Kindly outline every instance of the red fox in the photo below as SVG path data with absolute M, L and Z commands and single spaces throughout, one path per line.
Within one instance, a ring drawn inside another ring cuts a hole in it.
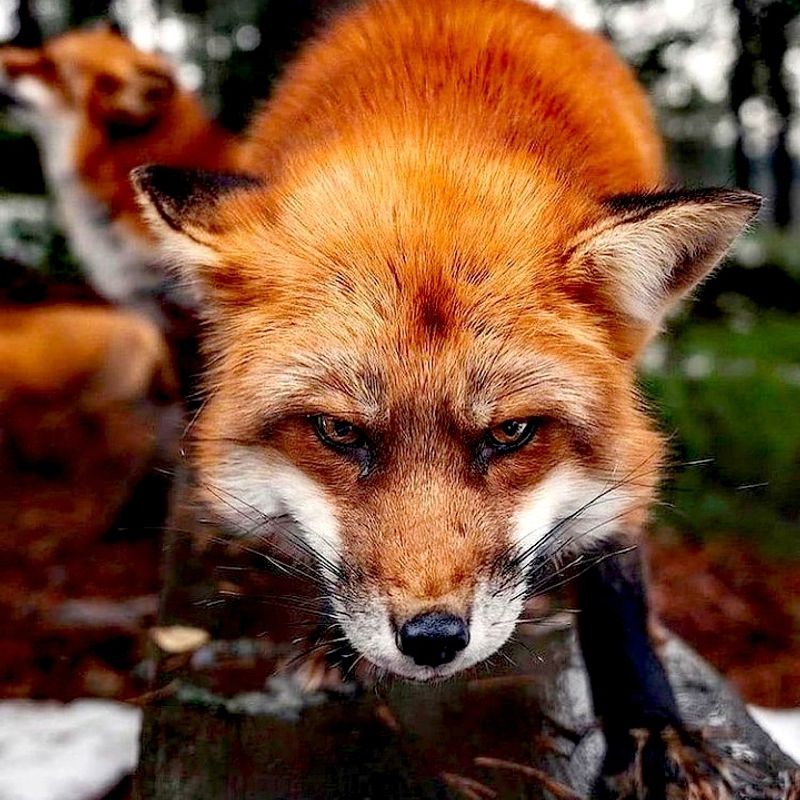
M 71 245 L 83 265 L 94 288 L 109 300 L 138 302 L 162 283 L 165 275 L 154 263 L 156 253 L 152 236 L 142 218 L 127 175 L 135 167 L 148 162 L 212 169 L 233 169 L 237 140 L 213 123 L 195 95 L 177 86 L 171 65 L 160 56 L 139 50 L 112 26 L 104 25 L 71 32 L 47 40 L 41 48 L 26 49 L 8 46 L 0 48 L 0 90 L 10 97 L 22 122 L 31 128 L 40 148 L 45 174 Z
M 597 790 L 618 797 L 636 760 L 663 790 L 675 776 L 661 732 L 682 726 L 671 687 L 649 639 L 640 563 L 628 549 L 639 539 L 656 489 L 663 447 L 635 389 L 635 360 L 671 308 L 713 269 L 760 206 L 757 196 L 731 189 L 667 190 L 660 138 L 643 91 L 605 41 L 521 0 L 370 0 L 341 15 L 304 49 L 247 135 L 242 174 L 217 175 L 151 166 L 133 174 L 148 215 L 180 273 L 203 294 L 209 356 L 206 401 L 197 421 L 193 461 L 206 502 L 243 533 L 278 516 L 292 517 L 328 586 L 332 612 L 354 651 L 379 669 L 417 680 L 444 679 L 489 657 L 509 639 L 527 597 L 542 585 L 541 575 L 579 557 L 590 567 L 577 578 L 580 638 L 609 749 Z M 651 730 L 643 763 L 632 730 Z

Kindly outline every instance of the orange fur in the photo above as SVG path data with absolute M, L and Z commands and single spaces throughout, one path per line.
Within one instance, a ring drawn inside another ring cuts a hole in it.
M 411 0 L 407 2 L 367 3 L 332 26 L 289 70 L 268 109 L 250 128 L 250 167 L 270 175 L 306 171 L 312 163 L 328 158 L 333 148 L 354 150 L 381 142 L 398 143 L 408 139 L 453 150 L 482 155 L 497 153 L 522 156 L 533 170 L 544 170 L 577 189 L 601 196 L 655 186 L 663 179 L 662 148 L 647 101 L 632 75 L 603 40 L 569 25 L 560 15 L 529 4 L 504 0 L 465 0 L 461 2 Z
M 79 394 L 84 404 L 102 407 L 114 402 L 131 402 L 147 396 L 155 388 L 159 393 L 174 396 L 176 389 L 169 351 L 161 334 L 152 323 L 138 315 L 103 307 L 59 304 L 35 308 L 4 309 L 0 323 L 0 400 L 31 395 L 48 397 L 72 393 Z
M 346 565 L 335 584 L 344 630 L 358 649 L 380 665 L 420 678 L 397 655 L 389 635 L 374 633 L 383 613 L 397 624 L 432 607 L 471 617 L 477 659 L 493 651 L 514 627 L 506 619 L 480 625 L 497 613 L 496 597 L 505 597 L 505 617 L 515 615 L 522 573 L 510 555 L 542 535 L 555 519 L 576 514 L 567 551 L 605 533 L 638 536 L 657 483 L 662 447 L 638 400 L 633 359 L 669 306 L 709 271 L 757 206 L 751 197 L 719 192 L 681 197 L 653 194 L 663 179 L 662 148 L 645 97 L 630 73 L 601 38 L 578 30 L 558 15 L 516 0 L 373 0 L 344 15 L 303 52 L 249 132 L 242 163 L 259 181 L 191 189 L 165 171 L 143 170 L 136 177 L 144 202 L 181 270 L 204 291 L 210 355 L 209 396 L 196 424 L 195 461 L 206 498 L 225 516 L 237 504 L 252 528 L 252 509 L 295 516 L 318 551 Z M 321 442 L 309 420 L 320 414 L 351 422 L 365 432 L 370 448 L 364 462 Z M 476 456 L 490 428 L 509 420 L 539 420 L 539 429 L 527 445 L 505 455 Z M 608 197 L 644 192 L 636 202 Z
M 502 419 L 539 414 L 562 418 L 567 391 L 586 396 L 588 406 L 571 420 L 571 431 L 614 428 L 615 439 L 590 450 L 595 466 L 613 471 L 620 439 L 628 444 L 630 464 L 649 464 L 642 501 L 653 487 L 660 457 L 633 395 L 615 396 L 616 388 L 633 380 L 630 364 L 619 360 L 605 321 L 565 297 L 562 253 L 578 231 L 601 216 L 600 201 L 611 194 L 655 187 L 662 178 L 661 144 L 642 90 L 605 42 L 568 24 L 561 16 L 514 0 L 407 0 L 369 3 L 343 18 L 302 54 L 249 134 L 244 167 L 269 180 L 261 195 L 248 193 L 222 204 L 215 245 L 224 262 L 215 266 L 212 293 L 242 307 L 225 312 L 226 329 L 212 349 L 223 356 L 214 384 L 225 388 L 205 418 L 206 432 L 232 426 L 220 417 L 237 416 L 236 428 L 246 437 L 271 408 L 270 395 L 287 354 L 330 351 L 335 330 L 337 352 L 362 354 L 366 343 L 378 356 L 392 406 L 401 407 L 416 397 L 463 407 L 471 387 L 454 382 L 458 364 L 473 364 L 478 373 L 514 340 L 504 409 L 490 391 L 485 420 L 463 420 L 468 431 Z M 475 565 L 489 559 L 483 544 L 509 515 L 520 488 L 534 485 L 545 469 L 575 450 L 576 442 L 556 429 L 521 463 L 499 464 L 479 495 L 465 494 L 460 515 L 473 518 L 476 507 L 499 506 L 471 554 L 455 556 L 437 545 L 442 525 L 442 498 L 454 494 L 452 477 L 435 496 L 429 526 L 421 519 L 420 496 L 434 490 L 429 463 L 416 475 L 412 451 L 399 464 L 411 486 L 405 491 L 396 483 L 380 495 L 383 511 L 370 508 L 371 488 L 353 504 L 360 519 L 386 517 L 389 530 L 371 540 L 380 551 L 363 556 L 398 584 L 416 580 L 445 594 L 460 582 L 450 562 Z M 517 400 L 509 389 L 527 353 L 538 351 L 563 364 L 566 385 L 550 401 L 522 386 Z M 332 473 L 335 456 L 309 451 L 309 434 L 303 429 L 284 446 L 295 462 L 330 486 L 334 498 L 350 495 L 350 470 L 345 464 Z M 316 396 L 297 410 L 309 413 L 319 406 L 351 419 L 361 410 L 334 397 L 322 404 Z M 423 379 L 407 363 L 430 352 L 436 356 L 437 369 Z M 344 370 L 341 381 L 359 387 L 365 379 Z M 449 466 L 457 456 L 441 449 L 439 460 Z M 200 448 L 200 458 L 215 458 L 210 446 Z M 416 520 L 413 530 L 403 530 L 411 516 Z M 586 75 L 602 77 L 602 89 Z M 376 315 L 385 327 L 375 333 Z M 407 514 L 399 507 L 409 497 Z

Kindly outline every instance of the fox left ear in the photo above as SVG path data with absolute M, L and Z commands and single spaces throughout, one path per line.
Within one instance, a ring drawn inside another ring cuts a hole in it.
M 757 213 L 761 204 L 761 198 L 746 191 L 723 189 L 694 190 L 619 196 L 608 201 L 609 216 L 583 236 L 573 252 L 581 264 L 581 272 L 605 287 L 610 304 L 639 332 L 631 349 L 636 352 L 658 329 L 664 317 L 675 304 L 701 282 L 722 259 L 736 238 Z
M 133 170 L 130 176 L 140 204 L 151 228 L 161 239 L 166 256 L 183 281 L 195 287 L 195 294 L 202 294 L 207 272 L 217 264 L 218 256 L 215 246 L 221 227 L 218 213 L 220 201 L 234 193 L 256 189 L 263 185 L 257 178 L 243 174 L 210 172 L 198 170 L 187 170 L 163 166 L 143 166 Z
M 45 73 L 53 73 L 52 63 L 48 61 L 41 48 L 34 48 L 20 47 L 13 45 L 1 45 L 0 50 L 0 68 L 11 78 L 17 78 L 26 75 L 41 76 Z

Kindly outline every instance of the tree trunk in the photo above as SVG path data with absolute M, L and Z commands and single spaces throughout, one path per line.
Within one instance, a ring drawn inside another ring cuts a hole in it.
M 750 0 L 733 0 L 733 6 L 737 14 L 738 20 L 739 53 L 731 75 L 730 92 L 730 105 L 735 118 L 737 132 L 734 153 L 735 185 L 744 189 L 752 189 L 751 163 L 744 146 L 744 133 L 740 116 L 741 107 L 745 101 L 757 93 L 754 81 L 760 41 L 757 17 L 750 5 Z
M 787 27 L 798 12 L 787 2 L 773 2 L 764 11 L 762 18 L 762 51 L 768 79 L 767 88 L 779 118 L 779 126 L 776 141 L 771 160 L 771 168 L 774 190 L 773 221 L 778 228 L 788 228 L 793 220 L 792 195 L 794 180 L 794 165 L 788 146 L 788 140 L 793 109 L 784 74 L 784 62 L 788 47 Z
M 20 47 L 36 47 L 41 45 L 43 38 L 41 28 L 35 15 L 31 4 L 31 0 L 19 0 L 17 14 L 19 26 L 18 30 L 11 43 Z
M 100 18 L 107 18 L 109 15 L 109 0 L 71 0 L 67 5 L 67 26 L 70 28 L 78 27 L 90 21 Z

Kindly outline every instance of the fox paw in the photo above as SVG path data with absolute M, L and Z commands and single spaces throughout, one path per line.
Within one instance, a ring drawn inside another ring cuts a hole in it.
M 727 756 L 702 735 L 673 725 L 667 725 L 657 729 L 632 729 L 625 742 L 616 742 L 609 750 L 602 773 L 595 785 L 592 796 L 595 800 L 755 800 L 766 800 L 786 796 L 772 793 L 765 785 L 763 777 L 740 760 Z M 620 756 L 624 753 L 626 766 L 620 769 Z

